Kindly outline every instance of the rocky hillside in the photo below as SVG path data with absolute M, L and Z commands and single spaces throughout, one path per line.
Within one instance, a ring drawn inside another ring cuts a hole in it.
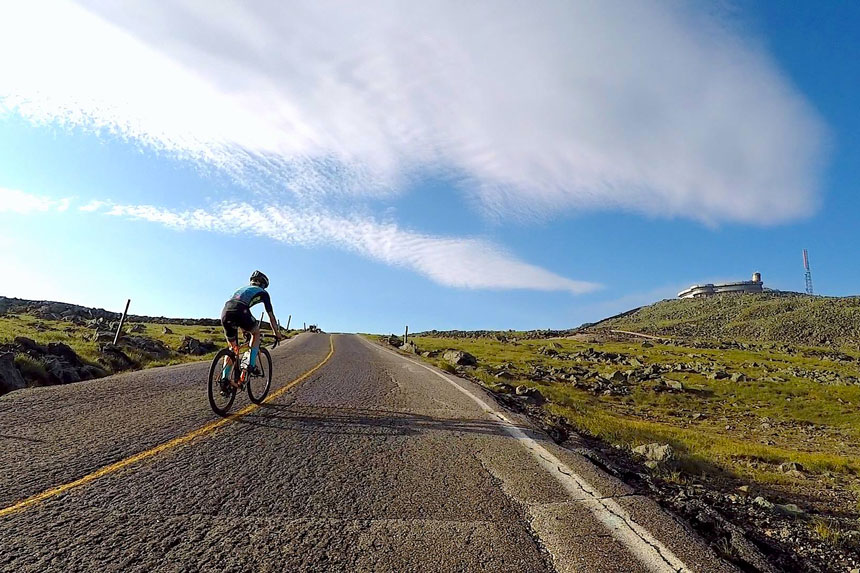
M 584 327 L 580 332 L 605 333 L 611 330 L 622 330 L 660 336 L 741 341 L 798 345 L 860 348 L 860 297 L 831 298 L 794 293 L 764 293 L 760 294 L 729 294 L 697 299 L 665 300 L 619 317 L 612 318 Z
M 84 381 L 122 371 L 199 359 L 215 351 L 223 344 L 220 323 L 214 319 L 177 319 L 129 316 L 117 344 L 113 343 L 121 314 L 105 310 L 49 301 L 33 301 L 0 297 L 0 395 L 22 388 Z
M 36 301 L 0 296 L 0 317 L 9 314 L 26 314 L 43 320 L 66 321 L 77 324 L 100 319 L 104 321 L 118 321 L 121 317 L 121 313 L 108 311 L 100 308 L 92 308 L 66 303 L 50 301 Z M 157 317 L 130 315 L 126 318 L 130 322 L 189 325 L 200 326 L 220 326 L 219 319 L 208 318 L 192 319 Z

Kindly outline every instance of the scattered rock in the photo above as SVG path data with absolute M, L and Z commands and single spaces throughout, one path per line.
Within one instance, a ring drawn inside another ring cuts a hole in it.
M 122 351 L 118 346 L 109 343 L 102 346 L 98 361 L 106 366 L 112 371 L 117 372 L 138 368 L 139 364 Z
M 44 354 L 48 351 L 46 347 L 29 338 L 21 336 L 16 336 L 13 341 L 22 351 L 37 354 Z
M 472 355 L 466 352 L 460 350 L 450 349 L 443 354 L 443 359 L 450 364 L 456 366 L 477 366 L 477 359 Z
M 392 334 L 387 337 L 386 342 L 390 345 L 395 347 L 399 347 L 403 344 L 403 340 L 398 336 Z
M 143 324 L 137 323 L 132 326 L 129 331 L 131 333 L 140 333 L 145 332 L 146 328 Z
M 17 369 L 14 364 L 14 354 L 10 352 L 0 354 L 0 394 L 24 388 L 28 386 Z
M 787 504 L 775 504 L 773 507 L 782 513 L 795 517 L 799 517 L 805 515 L 805 511 L 800 508 L 794 504 L 791 503 Z
M 419 352 L 418 348 L 414 343 L 410 341 L 400 346 L 400 350 L 411 353 L 416 354 L 420 353 Z
M 162 334 L 165 335 L 171 335 L 175 333 L 169 328 L 170 327 L 165 326 L 163 326 L 162 329 Z
M 673 390 L 680 391 L 684 390 L 683 384 L 679 381 L 671 379 L 664 379 L 663 384 L 667 387 Z
M 56 356 L 47 355 L 41 358 L 46 370 L 50 376 L 62 383 L 68 383 L 81 381 L 81 377 L 78 369 L 71 366 Z
M 112 332 L 100 331 L 96 331 L 93 335 L 92 340 L 96 342 L 103 343 L 112 343 L 116 334 Z
M 522 385 L 516 387 L 515 391 L 516 395 L 524 397 L 530 402 L 536 405 L 540 405 L 546 402 L 546 400 L 539 390 Z
M 627 375 L 620 371 L 614 371 L 609 378 L 610 381 L 618 383 L 627 381 Z
M 765 509 L 774 509 L 774 504 L 761 496 L 757 496 L 753 501 L 754 504 Z
M 210 341 L 202 342 L 190 336 L 185 336 L 176 352 L 191 355 L 204 355 L 217 349 L 216 345 Z
M 164 343 L 159 340 L 143 336 L 123 336 L 118 342 L 124 348 L 133 350 L 141 354 L 145 354 L 154 359 L 160 359 L 167 358 L 170 354 L 170 350 Z
M 794 462 L 786 462 L 778 466 L 778 471 L 786 475 L 793 477 L 803 477 L 804 467 L 800 463 Z
M 653 469 L 663 466 L 671 465 L 676 460 L 673 448 L 668 444 L 650 443 L 633 448 L 632 452 L 645 458 L 645 465 L 650 468 Z

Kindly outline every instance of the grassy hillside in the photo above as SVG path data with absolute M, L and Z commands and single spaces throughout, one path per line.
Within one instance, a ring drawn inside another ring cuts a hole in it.
M 857 349 L 860 344 L 860 297 L 830 298 L 791 293 L 731 294 L 698 299 L 667 300 L 640 309 L 623 317 L 610 319 L 588 327 L 587 331 L 597 332 L 615 329 L 632 331 L 661 336 L 793 344 L 794 345 L 844 347 Z

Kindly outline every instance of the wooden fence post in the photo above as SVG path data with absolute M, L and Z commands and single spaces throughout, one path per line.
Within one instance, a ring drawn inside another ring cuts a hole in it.
M 115 346 L 117 343 L 125 321 L 130 303 L 130 299 L 128 299 L 124 310 L 122 314 L 121 319 L 118 326 L 113 343 Z

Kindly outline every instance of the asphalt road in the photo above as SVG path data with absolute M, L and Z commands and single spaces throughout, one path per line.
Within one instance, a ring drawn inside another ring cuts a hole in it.
M 195 364 L 149 370 L 71 385 L 16 391 L 0 398 L 0 571 L 625 571 L 730 571 L 698 538 L 652 503 L 591 465 L 583 456 L 560 447 L 518 417 L 503 411 L 482 389 L 399 356 L 355 336 L 305 334 L 275 351 L 273 393 L 290 385 L 267 404 L 214 427 L 204 388 L 209 364 Z M 232 408 L 237 412 L 248 404 L 242 394 Z M 296 379 L 319 365 L 313 373 L 296 383 Z M 42 495 L 23 506 L 20 501 Z

